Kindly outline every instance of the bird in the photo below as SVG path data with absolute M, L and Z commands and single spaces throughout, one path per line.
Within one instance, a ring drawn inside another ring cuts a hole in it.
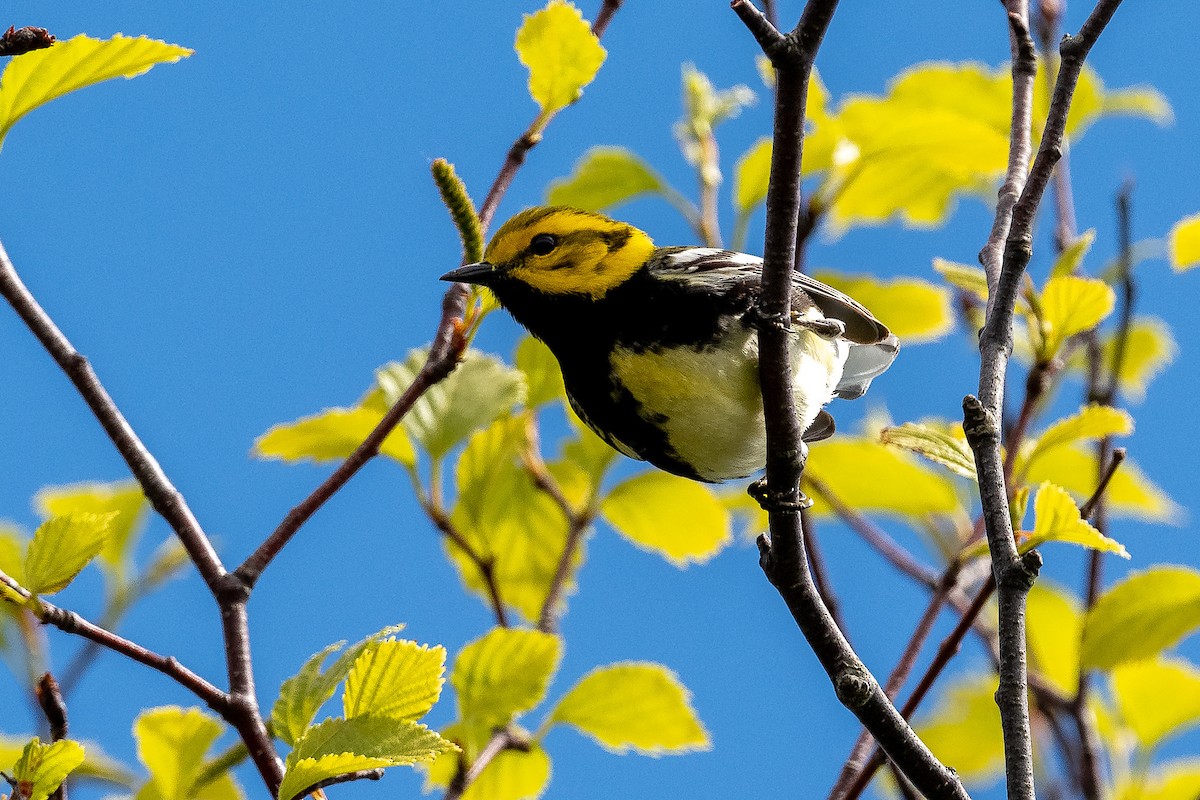
M 617 451 L 679 476 L 710 484 L 747 477 L 763 469 L 766 462 L 764 414 L 758 374 L 758 304 L 762 283 L 762 258 L 719 248 L 691 246 L 658 247 L 645 231 L 599 213 L 561 205 L 522 210 L 497 229 L 480 260 L 441 275 L 442 280 L 485 286 L 514 319 L 548 347 L 559 363 L 570 407 L 587 426 Z M 873 379 L 890 367 L 899 350 L 899 341 L 872 313 L 847 295 L 799 272 L 792 272 L 791 355 L 796 414 L 807 443 L 833 434 L 833 419 L 823 407 L 834 398 L 852 399 L 862 396 Z

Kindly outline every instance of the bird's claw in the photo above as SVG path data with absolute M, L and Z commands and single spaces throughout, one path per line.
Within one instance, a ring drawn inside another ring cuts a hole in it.
M 795 500 L 785 498 L 771 492 L 765 478 L 753 481 L 747 488 L 747 494 L 755 500 L 764 511 L 771 512 L 791 511 L 796 512 L 806 510 L 813 505 L 812 499 L 800 491 Z

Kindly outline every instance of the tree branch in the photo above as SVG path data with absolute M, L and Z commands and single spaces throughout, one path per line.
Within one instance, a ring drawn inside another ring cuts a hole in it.
M 35 695 L 49 725 L 51 741 L 59 741 L 67 738 L 69 730 L 66 705 L 57 683 L 50 672 L 45 672 L 35 687 Z M 67 789 L 65 779 L 56 790 L 50 794 L 49 800 L 67 800 Z
M 45 28 L 26 26 L 19 29 L 11 25 L 0 37 L 0 56 L 16 56 L 36 50 L 51 47 L 56 41 L 55 37 Z

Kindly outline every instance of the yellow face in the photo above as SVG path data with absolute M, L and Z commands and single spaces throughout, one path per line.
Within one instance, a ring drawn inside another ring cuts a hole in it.
M 526 210 L 512 218 L 499 229 L 487 247 L 484 258 L 507 276 L 549 295 L 576 294 L 598 299 L 630 278 L 649 258 L 655 247 L 650 237 L 636 228 L 595 213 L 564 207 L 540 207 Z

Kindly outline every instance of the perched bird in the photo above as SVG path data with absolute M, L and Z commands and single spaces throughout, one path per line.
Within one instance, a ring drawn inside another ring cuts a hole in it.
M 571 406 L 588 426 L 618 451 L 680 476 L 711 483 L 746 476 L 764 468 L 766 458 L 763 407 L 758 374 L 758 345 L 755 310 L 761 289 L 762 259 L 751 255 L 706 247 L 657 247 L 644 231 L 599 214 L 566 207 L 540 207 L 523 211 L 505 223 L 491 239 L 482 261 L 448 272 L 442 279 L 486 286 L 517 321 L 548 346 L 558 360 Z M 833 419 L 821 408 L 834 397 L 855 399 L 894 361 L 900 342 L 869 311 L 845 294 L 797 272 L 792 282 L 792 365 L 797 414 L 807 442 L 825 438 L 833 432 Z

